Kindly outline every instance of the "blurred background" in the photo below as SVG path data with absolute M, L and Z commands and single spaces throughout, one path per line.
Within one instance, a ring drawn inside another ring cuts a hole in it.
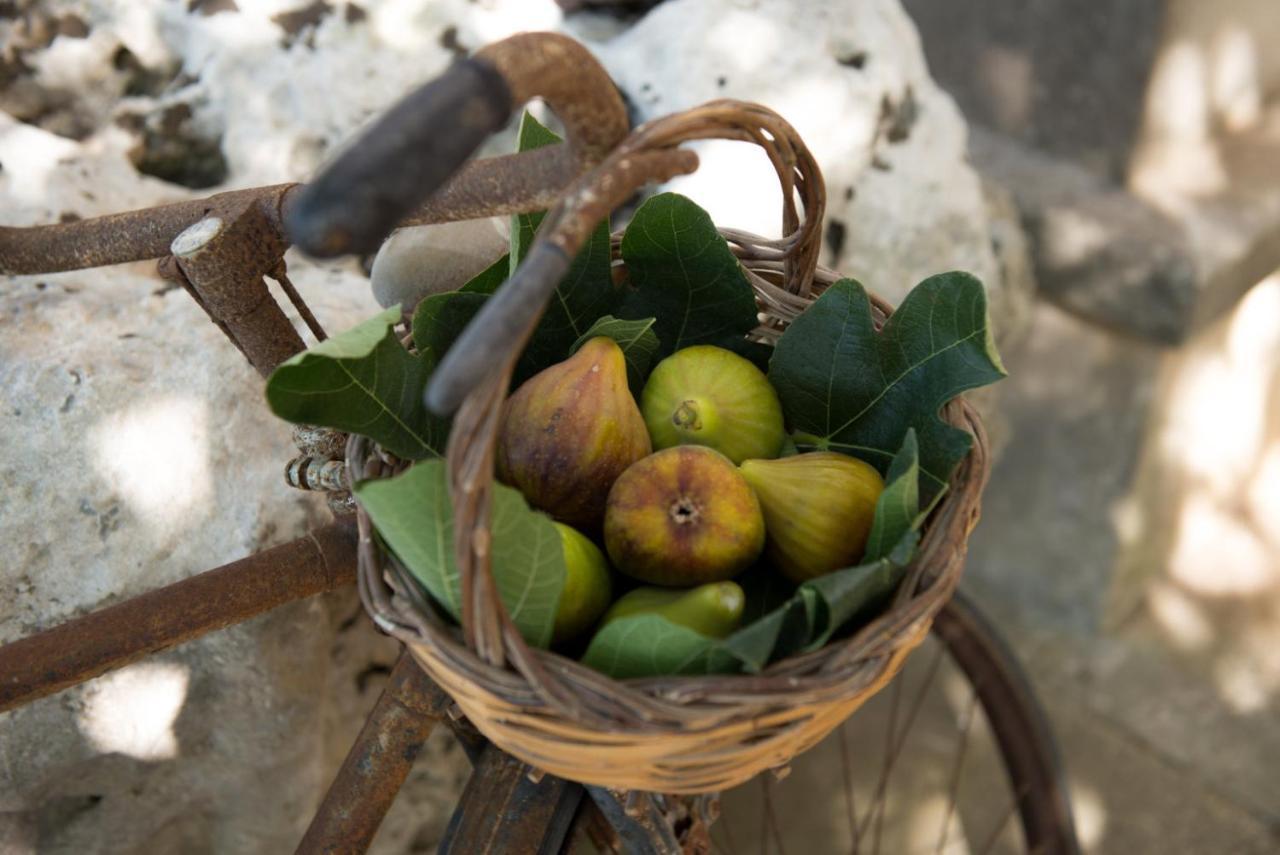
M 525 29 L 561 30 L 587 42 L 619 84 L 637 122 L 723 96 L 764 102 L 789 118 L 818 157 L 829 191 L 823 260 L 895 302 L 924 275 L 960 267 L 983 278 L 1009 378 L 979 400 L 996 440 L 997 459 L 964 584 L 1001 626 L 1032 675 L 1060 743 L 1087 852 L 1275 852 L 1280 845 L 1280 272 L 1280 8 L 1274 0 L 843 0 L 669 0 L 665 3 L 531 0 L 10 0 L 0 3 L 0 212 L 6 226 L 68 221 L 241 187 L 306 179 L 346 138 L 404 93 L 478 46 Z M 290 455 L 289 429 L 266 413 L 259 379 L 185 295 L 142 264 L 0 281 L 0 643 L 295 537 L 325 518 L 320 504 L 285 487 L 277 473 Z M 301 602 L 0 717 L 0 852 L 275 852 L 292 850 L 394 661 L 397 647 L 375 632 L 352 592 Z M 374 845 L 377 853 L 434 852 L 469 767 L 443 733 L 431 739 Z M 701 170 L 675 184 L 725 225 L 778 234 L 779 194 L 754 148 L 703 143 Z M 340 330 L 378 309 L 361 262 L 314 263 L 290 253 L 290 274 L 325 326 Z M 424 237 L 421 263 L 449 269 L 477 262 Z M 488 151 L 511 150 L 509 132 Z

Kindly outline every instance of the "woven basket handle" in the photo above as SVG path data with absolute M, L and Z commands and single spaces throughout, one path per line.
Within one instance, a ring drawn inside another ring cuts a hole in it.
M 563 708 L 578 708 L 570 692 L 536 660 L 501 603 L 490 567 L 490 515 L 495 443 L 501 410 L 515 364 L 561 278 L 595 226 L 643 185 L 695 170 L 698 158 L 679 145 L 688 141 L 716 138 L 751 142 L 761 146 L 773 164 L 783 191 L 783 238 L 773 241 L 751 239 L 741 233 L 725 232 L 739 255 L 781 261 L 781 283 L 751 277 L 759 300 L 806 296 L 812 287 L 818 257 L 825 192 L 819 166 L 793 128 L 769 108 L 725 99 L 647 123 L 632 133 L 601 164 L 575 182 L 546 217 L 530 250 L 515 274 L 485 305 L 455 342 L 432 377 L 425 396 L 429 407 L 442 415 L 457 410 L 446 454 L 454 512 L 455 549 L 462 590 L 462 625 L 466 643 L 484 661 L 500 668 L 509 662 L 544 693 L 544 699 Z
M 522 349 L 553 292 L 597 224 L 645 184 L 664 181 L 697 168 L 696 155 L 677 147 L 683 142 L 715 138 L 754 142 L 764 150 L 774 167 L 783 190 L 783 238 L 767 242 L 734 230 L 724 230 L 725 236 L 739 246 L 739 255 L 775 258 L 784 262 L 781 288 L 755 275 L 751 278 L 764 299 L 774 303 L 785 294 L 806 298 L 811 288 L 821 246 L 820 231 L 825 203 L 825 189 L 818 165 L 794 129 L 771 109 L 747 102 L 720 100 L 645 124 L 629 135 L 605 161 L 572 184 L 559 204 L 548 215 L 520 267 L 498 293 L 486 303 L 448 351 L 425 392 L 427 407 L 441 416 L 454 413 L 467 395 Z M 801 218 L 795 199 L 799 194 L 805 216 Z

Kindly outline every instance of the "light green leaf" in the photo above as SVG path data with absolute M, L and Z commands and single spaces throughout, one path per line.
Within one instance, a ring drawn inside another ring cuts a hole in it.
M 422 462 L 395 478 L 361 482 L 354 490 L 381 537 L 427 591 L 455 619 L 460 618 L 460 583 L 454 553 L 453 514 L 449 498 L 444 460 Z M 542 648 L 549 646 L 566 570 L 560 534 L 548 516 L 531 510 L 518 491 L 495 483 L 492 513 L 492 569 L 500 598 L 527 643 Z
M 735 661 L 721 651 L 719 642 L 656 614 L 643 614 L 611 621 L 596 633 L 581 660 L 584 664 L 617 679 L 662 675 L 723 673 L 736 670 Z
M 636 212 L 623 237 L 621 251 L 633 289 L 616 315 L 629 319 L 656 317 L 655 331 L 661 342 L 661 357 L 694 344 L 712 344 L 750 355 L 758 350 L 743 338 L 758 325 L 757 310 L 752 290 L 738 262 L 706 212 L 689 199 L 673 192 L 650 197 Z
M 574 353 L 590 339 L 603 336 L 610 338 L 618 344 L 626 360 L 628 380 L 633 391 L 642 387 L 660 343 L 652 328 L 655 322 L 654 317 L 638 320 L 621 320 L 607 314 L 595 322 L 570 348 L 570 353 Z
M 285 361 L 273 372 L 266 385 L 266 398 L 275 415 L 295 423 L 317 425 L 364 435 L 400 457 L 418 459 L 439 455 L 443 451 L 449 423 L 430 414 L 423 405 L 422 392 L 435 361 L 429 357 L 413 357 L 398 341 L 394 328 L 400 317 L 400 307 L 394 307 Z
M 971 435 L 941 421 L 940 408 L 962 391 L 994 382 L 1006 375 L 993 343 L 987 317 L 985 288 L 974 276 L 954 271 L 925 279 L 910 293 L 879 334 L 874 331 L 869 300 L 862 286 L 849 278 L 838 281 L 792 323 L 780 339 L 770 365 L 769 378 L 778 393 L 799 446 L 839 451 L 860 457 L 885 471 L 908 428 L 914 428 L 919 442 L 920 467 L 925 480 L 921 493 L 932 498 L 945 484 L 957 462 L 970 450 Z

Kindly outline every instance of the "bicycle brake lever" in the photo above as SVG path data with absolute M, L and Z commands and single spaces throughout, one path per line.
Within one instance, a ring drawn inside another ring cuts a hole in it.
M 443 74 L 403 98 L 310 182 L 299 190 L 297 200 L 286 213 L 285 226 L 291 241 L 311 256 L 332 257 L 347 253 L 373 253 L 396 225 L 450 178 L 489 136 L 502 128 L 512 112 L 512 94 L 502 75 L 485 61 L 473 58 L 458 61 Z

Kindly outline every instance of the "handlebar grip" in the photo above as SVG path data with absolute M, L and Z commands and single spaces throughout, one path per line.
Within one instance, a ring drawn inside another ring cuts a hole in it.
M 504 78 L 489 64 L 473 58 L 456 62 L 444 74 L 407 95 L 325 168 L 314 181 L 301 188 L 296 201 L 286 213 L 285 224 L 291 241 L 311 256 L 325 257 L 374 251 L 397 224 L 444 183 L 490 135 L 503 127 L 512 112 L 512 95 Z

